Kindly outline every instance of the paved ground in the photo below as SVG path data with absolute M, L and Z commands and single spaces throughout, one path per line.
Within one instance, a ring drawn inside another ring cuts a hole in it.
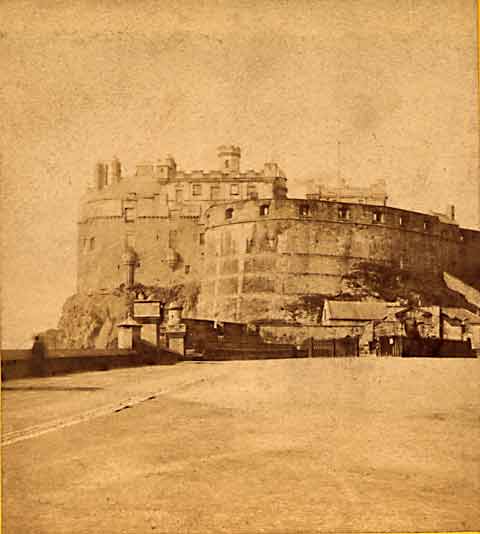
M 5 534 L 190 532 L 275 533 L 351 531 L 476 530 L 480 527 L 480 360 L 314 359 L 195 364 L 185 363 L 170 367 L 151 367 L 7 382 L 3 391 L 3 525 Z

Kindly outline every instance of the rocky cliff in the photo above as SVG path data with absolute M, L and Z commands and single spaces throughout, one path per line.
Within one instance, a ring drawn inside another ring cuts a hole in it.
M 173 300 L 179 300 L 184 306 L 184 313 L 188 315 L 194 313 L 199 288 L 195 284 L 185 285 L 180 285 L 168 288 L 137 284 L 133 289 L 127 290 L 121 287 L 111 292 L 94 292 L 87 294 L 76 294 L 68 298 L 63 307 L 61 317 L 59 321 L 56 343 L 57 347 L 66 348 L 95 348 L 99 349 L 115 347 L 117 338 L 116 325 L 126 318 L 136 296 L 141 294 L 142 297 L 159 299 L 167 303 Z

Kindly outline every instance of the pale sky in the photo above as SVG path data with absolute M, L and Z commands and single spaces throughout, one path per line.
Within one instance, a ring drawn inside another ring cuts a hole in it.
M 476 8 L 474 0 L 371 0 L 150 2 L 90 1 L 79 3 L 68 1 L 2 1 L 0 6 L 1 109 L 0 148 L 3 159 L 2 183 L 3 299 L 3 347 L 29 346 L 33 332 L 56 326 L 64 299 L 75 292 L 76 266 L 76 221 L 79 199 L 90 179 L 95 160 L 118 155 L 128 173 L 138 161 L 173 154 L 182 169 L 215 168 L 217 145 L 231 143 L 241 145 L 244 168 L 258 168 L 273 157 L 288 175 L 290 196 L 304 192 L 307 180 L 335 180 L 338 173 L 356 185 L 386 178 L 392 205 L 422 211 L 444 211 L 448 203 L 455 203 L 460 224 L 478 228 L 478 151 L 476 41 Z M 341 141 L 340 159 L 336 142 Z

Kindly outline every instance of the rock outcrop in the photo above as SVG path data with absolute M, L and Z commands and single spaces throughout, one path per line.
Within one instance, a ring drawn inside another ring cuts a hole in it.
M 143 298 L 152 298 L 159 299 L 167 303 L 178 299 L 184 306 L 185 314 L 194 314 L 198 292 L 198 288 L 195 284 L 174 286 L 170 288 L 154 286 L 145 286 L 138 284 L 131 291 L 121 287 L 111 292 L 98 292 L 86 294 L 76 294 L 68 298 L 63 307 L 58 329 L 56 343 L 57 348 L 91 348 L 102 349 L 115 347 L 117 338 L 116 325 L 126 317 L 137 295 L 141 294 Z

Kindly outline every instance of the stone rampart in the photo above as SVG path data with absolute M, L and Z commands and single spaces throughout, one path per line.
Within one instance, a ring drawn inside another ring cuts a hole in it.
M 441 222 L 438 217 L 389 207 L 308 200 L 289 199 L 285 200 L 245 201 L 210 208 L 205 215 L 205 242 L 202 284 L 198 309 L 199 314 L 227 320 L 245 320 L 285 318 L 288 305 L 297 301 L 299 296 L 307 294 L 336 295 L 343 291 L 344 277 L 363 262 L 390 267 L 419 275 L 440 275 L 447 270 L 461 277 L 480 272 L 480 232 L 460 229 L 457 224 Z

